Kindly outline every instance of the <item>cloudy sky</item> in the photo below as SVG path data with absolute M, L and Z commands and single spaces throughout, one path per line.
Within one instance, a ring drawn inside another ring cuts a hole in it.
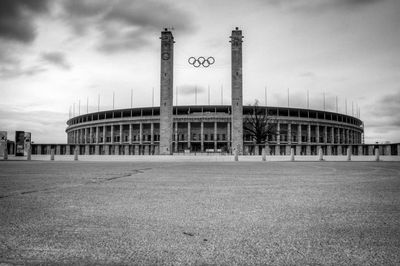
M 287 106 L 288 87 L 291 107 L 306 107 L 307 90 L 310 96 L 310 108 L 322 110 L 325 93 L 327 110 L 336 111 L 336 96 L 339 112 L 345 113 L 347 104 L 347 113 L 356 115 L 358 108 L 365 125 L 365 139 L 367 143 L 390 141 L 400 143 L 400 0 L 388 0 L 201 0 L 142 1 L 135 0 L 0 0 L 0 130 L 7 130 L 11 140 L 15 130 L 31 131 L 33 141 L 40 143 L 66 143 L 65 125 L 75 104 L 75 114 L 97 111 L 99 94 L 101 111 L 112 108 L 112 97 L 115 92 L 115 108 L 128 108 L 131 104 L 131 91 L 133 91 L 133 106 L 159 106 L 160 34 L 164 27 L 172 28 L 175 39 L 174 83 L 179 105 L 190 105 L 195 103 L 194 91 L 197 87 L 197 104 L 208 104 L 208 90 L 211 104 L 230 104 L 230 32 L 236 26 L 243 30 L 244 104 L 253 104 L 256 98 L 264 105 L 267 90 L 267 105 Z M 186 62 L 190 56 L 213 56 L 217 61 L 209 68 L 194 68 Z

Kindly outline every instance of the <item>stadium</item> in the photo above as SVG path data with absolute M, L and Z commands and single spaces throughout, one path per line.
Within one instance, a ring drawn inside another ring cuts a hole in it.
M 150 155 L 159 154 L 160 128 L 160 107 L 150 107 L 105 111 L 87 114 L 72 118 L 67 122 L 68 126 L 66 130 L 68 138 L 68 144 L 80 146 L 80 154 Z M 277 123 L 277 135 L 271 135 L 268 141 L 269 155 L 284 155 L 290 153 L 290 148 L 294 148 L 296 155 L 311 155 L 316 154 L 320 146 L 326 155 L 340 155 L 346 150 L 348 145 L 353 145 L 353 154 L 368 152 L 359 150 L 357 145 L 362 145 L 363 127 L 362 121 L 354 117 L 336 113 L 307 109 L 262 106 L 258 108 L 269 114 L 272 120 Z M 172 147 L 173 153 L 194 152 L 198 153 L 207 152 L 231 153 L 232 149 L 231 136 L 231 106 L 210 106 L 177 106 L 173 108 L 173 128 Z M 251 135 L 245 132 L 243 138 L 244 147 L 243 154 L 254 154 L 258 152 Z M 243 111 L 244 120 L 253 110 L 252 106 L 244 106 Z
M 174 38 L 171 31 L 167 29 L 161 32 L 160 106 L 101 111 L 72 117 L 67 122 L 67 144 L 32 144 L 32 154 L 49 154 L 53 148 L 56 154 L 69 155 L 76 151 L 82 155 L 170 155 L 176 153 L 209 153 L 251 155 L 259 155 L 264 147 L 268 155 L 289 155 L 292 148 L 295 155 L 316 155 L 321 148 L 324 155 L 345 155 L 349 151 L 355 155 L 373 155 L 377 147 L 381 155 L 398 155 L 399 144 L 380 145 L 364 144 L 364 123 L 357 117 L 335 112 L 298 108 L 263 106 L 257 106 L 257 110 L 268 117 L 275 126 L 275 133 L 270 135 L 262 142 L 258 141 L 244 128 L 252 114 L 255 106 L 243 106 L 242 47 L 243 32 L 236 27 L 230 36 L 231 50 L 231 105 L 173 106 Z M 200 62 L 194 67 L 202 67 Z M 201 60 L 195 58 L 190 60 Z

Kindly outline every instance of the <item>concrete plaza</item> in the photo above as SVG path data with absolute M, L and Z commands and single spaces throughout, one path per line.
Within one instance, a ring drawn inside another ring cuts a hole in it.
M 355 264 L 359 265 L 378 264 L 394 265 L 400 263 L 400 162 L 394 162 L 208 162 L 149 162 L 19 161 L 0 161 L 0 264 L 121 264 L 125 265 L 138 264 L 144 265 L 163 264 L 239 264 L 243 265 L 264 264 L 276 265 L 333 264 Z

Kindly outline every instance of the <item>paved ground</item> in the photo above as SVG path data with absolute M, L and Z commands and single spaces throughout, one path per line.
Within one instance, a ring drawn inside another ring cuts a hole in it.
M 0 264 L 201 264 L 285 264 L 342 264 L 370 265 L 375 264 L 400 264 L 400 162 L 390 162 L 189 162 L 178 163 L 164 162 L 78 162 L 0 161 Z

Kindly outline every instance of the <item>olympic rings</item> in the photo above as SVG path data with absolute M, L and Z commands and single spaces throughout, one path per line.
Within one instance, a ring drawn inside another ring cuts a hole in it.
M 201 66 L 205 67 L 209 67 L 211 65 L 215 63 L 215 59 L 212 57 L 208 57 L 206 60 L 206 58 L 202 56 L 196 59 L 195 57 L 191 57 L 188 59 L 188 63 L 192 65 L 197 68 Z

